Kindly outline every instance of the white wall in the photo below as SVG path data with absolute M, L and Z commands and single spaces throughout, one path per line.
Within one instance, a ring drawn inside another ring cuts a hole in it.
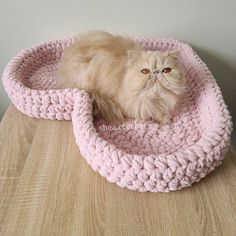
M 2 74 L 3 69 L 6 64 L 20 49 L 28 47 L 45 40 L 53 39 L 75 34 L 87 30 L 101 29 L 113 32 L 144 36 L 159 36 L 172 37 L 183 40 L 190 43 L 209 66 L 219 83 L 223 91 L 226 101 L 230 108 L 232 115 L 236 116 L 236 107 L 233 102 L 236 102 L 236 43 L 236 1 L 232 0 L 223 1 L 219 0 L 180 0 L 176 1 L 164 0 L 159 1 L 155 0 L 132 0 L 126 0 L 112 1 L 104 0 L 94 1 L 88 0 L 84 1 L 80 0 L 56 0 L 23 0 L 19 1 L 7 0 L 0 0 L 0 73 Z M 1 83 L 0 88 L 0 117 L 2 116 L 9 102 L 3 89 Z

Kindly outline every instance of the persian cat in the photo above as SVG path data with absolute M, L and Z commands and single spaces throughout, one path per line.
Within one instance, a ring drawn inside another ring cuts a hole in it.
M 130 118 L 146 120 L 151 119 L 161 123 L 168 122 L 176 107 L 179 101 L 180 96 L 184 93 L 185 83 L 185 79 L 178 62 L 179 52 L 175 50 L 162 52 L 145 50 L 138 44 L 129 38 L 98 31 L 99 32 L 90 32 L 81 36 L 65 50 L 62 60 L 61 70 L 59 70 L 57 88 L 79 88 L 88 92 L 93 100 L 93 111 L 95 116 L 101 117 L 107 120 L 122 120 L 126 118 Z

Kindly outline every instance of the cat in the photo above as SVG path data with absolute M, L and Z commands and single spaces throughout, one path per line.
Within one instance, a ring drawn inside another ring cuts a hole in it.
M 57 88 L 79 88 L 88 92 L 92 98 L 94 115 L 111 121 L 118 120 L 123 120 L 127 118 L 136 119 L 147 120 L 151 119 L 160 123 L 165 123 L 169 121 L 179 101 L 185 90 L 185 77 L 179 65 L 179 51 L 175 50 L 160 52 L 162 51 L 152 51 L 146 50 L 133 40 L 127 37 L 116 35 L 101 31 L 93 31 L 80 36 L 74 43 L 66 49 L 62 58 L 61 65 L 58 76 Z

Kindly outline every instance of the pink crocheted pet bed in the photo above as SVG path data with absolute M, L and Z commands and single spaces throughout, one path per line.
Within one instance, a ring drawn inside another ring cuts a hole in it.
M 157 192 L 167 192 L 180 189 L 188 186 L 204 177 L 222 162 L 230 143 L 230 137 L 232 129 L 231 118 L 219 88 L 211 73 L 207 67 L 196 54 L 188 44 L 170 39 L 140 39 L 135 39 L 147 49 L 155 50 L 180 49 L 182 61 L 187 79 L 188 89 L 187 93 L 181 104 L 181 108 L 169 124 L 161 125 L 156 123 L 130 120 L 126 122 L 109 124 L 103 121 L 93 121 L 91 100 L 86 92 L 78 89 L 53 90 L 56 79 L 56 74 L 63 51 L 73 40 L 69 39 L 43 43 L 36 47 L 24 50 L 9 63 L 4 71 L 3 80 L 4 87 L 13 103 L 19 110 L 32 117 L 49 119 L 68 120 L 72 119 L 75 138 L 82 154 L 93 169 L 108 180 L 122 187 L 126 187 L 133 190 Z

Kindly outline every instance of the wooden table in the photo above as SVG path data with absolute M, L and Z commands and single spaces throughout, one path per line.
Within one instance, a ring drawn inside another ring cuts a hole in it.
M 17 111 L 11 104 L 1 122 L 0 133 L 0 235 L 7 236 L 29 235 L 34 236 L 40 235 L 44 236 L 51 235 L 62 236 L 73 235 L 102 235 L 113 236 L 142 235 L 146 236 L 153 235 L 157 236 L 168 235 L 194 236 L 205 235 L 236 236 L 236 156 L 232 147 L 222 165 L 204 179 L 190 187 L 186 189 L 168 194 L 164 193 L 141 193 L 120 188 L 105 181 L 105 179 L 93 171 L 82 157 L 76 144 L 72 132 L 72 123 L 67 121 L 53 121 L 30 118 Z

